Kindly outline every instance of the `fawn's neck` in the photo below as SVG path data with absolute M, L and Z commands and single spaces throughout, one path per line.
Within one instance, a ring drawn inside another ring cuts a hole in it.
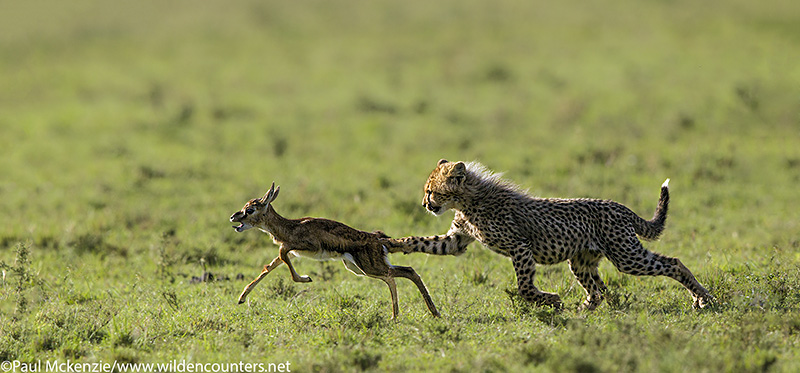
M 294 225 L 292 221 L 281 216 L 277 213 L 271 205 L 268 205 L 266 214 L 264 216 L 260 229 L 270 234 L 274 240 L 280 242 L 285 241 L 289 234 L 289 232 Z

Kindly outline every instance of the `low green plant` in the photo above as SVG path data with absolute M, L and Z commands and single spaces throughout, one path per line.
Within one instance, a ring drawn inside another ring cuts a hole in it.
M 64 3 L 17 2 L 0 10 L 0 210 L 4 219 L 0 227 L 0 361 L 162 362 L 174 359 L 198 362 L 291 362 L 292 371 L 528 371 L 791 372 L 800 370 L 800 249 L 798 129 L 800 1 L 549 2 L 444 0 L 429 2 L 353 1 L 107 2 L 77 0 Z M 276 207 L 285 217 L 329 217 L 366 231 L 381 230 L 392 237 L 444 234 L 453 216 L 433 217 L 420 206 L 424 181 L 440 158 L 481 162 L 538 196 L 608 198 L 621 202 L 645 218 L 652 214 L 662 180 L 671 178 L 671 210 L 662 240 L 643 243 L 648 249 L 681 259 L 717 300 L 709 310 L 691 310 L 691 297 L 673 279 L 627 276 L 603 260 L 599 273 L 609 287 L 605 301 L 593 312 L 579 311 L 584 295 L 566 263 L 538 267 L 535 286 L 562 296 L 564 311 L 536 307 L 520 299 L 511 261 L 473 243 L 461 257 L 391 254 L 392 264 L 413 267 L 423 279 L 443 317 L 432 318 L 412 283 L 397 281 L 401 315 L 391 322 L 387 288 L 377 280 L 354 276 L 338 262 L 293 261 L 298 272 L 312 276 L 310 284 L 291 283 L 286 266 L 276 268 L 241 306 L 235 302 L 240 291 L 279 251 L 266 234 L 233 232 L 227 219 L 249 199 L 260 197 L 273 180 L 283 188 Z

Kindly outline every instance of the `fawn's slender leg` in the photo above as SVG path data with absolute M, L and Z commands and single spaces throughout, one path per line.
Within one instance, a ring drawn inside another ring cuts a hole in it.
M 391 266 L 390 272 L 390 276 L 397 277 L 403 277 L 412 281 L 418 288 L 429 310 L 434 317 L 439 317 L 440 314 L 432 300 L 426 287 L 419 276 L 413 268 L 400 266 Z
M 274 269 L 282 264 L 283 262 L 280 257 L 276 257 L 269 265 L 265 265 L 260 275 L 254 280 L 245 287 L 239 298 L 238 303 L 240 304 L 244 302 L 246 297 L 259 282 L 265 277 Z
M 298 275 L 290 261 L 288 253 L 293 250 L 284 245 L 281 245 L 279 252 L 279 257 L 288 267 L 291 273 L 293 281 L 298 282 L 306 283 L 312 281 L 309 276 L 302 276 Z
M 388 285 L 390 290 L 392 301 L 392 320 L 396 319 L 399 312 L 398 295 L 397 296 L 396 283 L 392 277 L 378 277 L 382 280 Z

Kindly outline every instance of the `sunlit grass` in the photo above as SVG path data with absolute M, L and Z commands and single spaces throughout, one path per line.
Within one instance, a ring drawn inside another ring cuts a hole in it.
M 371 2 L 142 2 L 123 4 L 87 1 L 45 5 L 7 4 L 0 13 L 0 199 L 0 260 L 5 274 L 0 285 L 0 360 L 63 359 L 144 362 L 183 358 L 199 361 L 290 361 L 298 371 L 406 370 L 493 371 L 797 371 L 799 263 L 796 185 L 800 179 L 799 33 L 796 2 L 711 2 L 524 3 L 515 1 Z M 536 286 L 561 294 L 567 308 L 562 314 L 519 302 L 511 262 L 474 244 L 461 258 L 394 254 L 393 263 L 415 267 L 444 317 L 432 319 L 411 282 L 399 280 L 400 318 L 393 323 L 387 287 L 378 280 L 355 277 L 336 262 L 296 261 L 297 271 L 315 278 L 312 284 L 295 284 L 280 267 L 257 287 L 243 306 L 235 303 L 240 291 L 278 251 L 267 236 L 253 231 L 236 235 L 226 219 L 248 199 L 262 195 L 273 180 L 283 188 L 274 208 L 287 217 L 321 216 L 395 236 L 445 233 L 451 214 L 436 219 L 419 206 L 424 179 L 440 158 L 480 161 L 539 196 L 609 198 L 622 202 L 644 217 L 652 215 L 663 179 L 670 178 L 672 198 L 668 228 L 661 241 L 646 246 L 682 260 L 718 300 L 712 310 L 691 311 L 691 298 L 673 279 L 626 277 L 605 261 L 599 270 L 610 289 L 606 302 L 592 314 L 575 310 L 585 295 L 564 264 L 539 269 Z

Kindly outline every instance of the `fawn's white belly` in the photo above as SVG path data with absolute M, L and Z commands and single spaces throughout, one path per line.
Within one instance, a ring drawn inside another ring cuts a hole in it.
M 298 250 L 290 251 L 294 256 L 299 257 L 307 258 L 316 260 L 321 261 L 343 259 L 343 254 L 331 251 L 326 251 L 322 250 L 318 251 Z M 349 255 L 348 253 L 344 255 Z
M 364 271 L 359 267 L 350 253 L 341 253 L 321 250 L 319 251 L 310 251 L 300 250 L 298 251 L 291 251 L 291 254 L 297 257 L 309 258 L 320 261 L 343 259 L 342 260 L 346 268 L 355 274 L 359 276 L 365 275 Z M 384 245 L 384 260 L 387 265 L 391 266 L 388 257 L 388 250 Z

